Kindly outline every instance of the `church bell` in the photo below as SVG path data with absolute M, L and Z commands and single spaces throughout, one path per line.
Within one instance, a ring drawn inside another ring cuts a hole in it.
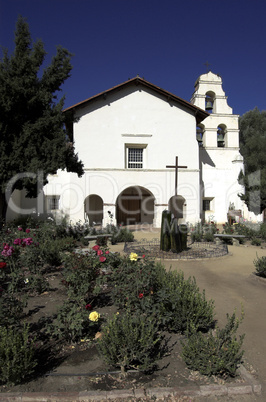
M 206 104 L 206 108 L 204 109 L 208 110 L 212 110 L 213 109 L 213 105 L 211 101 L 207 101 Z

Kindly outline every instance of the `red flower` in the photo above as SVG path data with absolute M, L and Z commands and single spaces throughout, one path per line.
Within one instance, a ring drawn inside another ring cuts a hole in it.
M 106 257 L 102 256 L 99 257 L 100 262 L 102 262 L 106 261 Z
M 91 304 L 87 303 L 89 304 L 86 304 L 85 309 L 87 310 L 91 310 L 92 308 Z
M 102 250 L 98 250 L 97 253 L 98 257 L 99 256 L 103 254 L 103 251 Z
M 143 253 L 142 258 L 145 258 L 145 254 L 144 255 Z
M 138 297 L 140 298 L 140 299 L 144 297 L 144 294 L 143 293 L 139 293 Z
M 100 246 L 98 245 L 96 245 L 92 247 L 93 250 L 98 251 L 100 248 Z
M 109 254 L 110 252 L 108 250 L 104 253 L 106 254 Z
M 4 262 L 0 262 L 0 268 L 5 268 L 6 267 L 6 263 Z
M 30 233 L 30 229 L 26 229 L 25 231 L 26 233 Z

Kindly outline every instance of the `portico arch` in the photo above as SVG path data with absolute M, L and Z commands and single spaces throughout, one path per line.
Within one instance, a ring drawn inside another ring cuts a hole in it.
M 84 210 L 85 220 L 89 222 L 90 225 L 98 224 L 100 225 L 102 224 L 103 216 L 103 201 L 101 197 L 95 194 L 94 194 L 87 196 L 84 202 Z
M 117 223 L 126 225 L 143 223 L 152 224 L 154 217 L 154 202 L 155 198 L 152 193 L 148 190 L 140 186 L 130 186 L 121 192 L 117 198 L 116 205 L 116 211 Z

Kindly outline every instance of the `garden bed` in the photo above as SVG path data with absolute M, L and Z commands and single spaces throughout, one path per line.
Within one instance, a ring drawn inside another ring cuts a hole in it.
M 49 283 L 49 290 L 39 295 L 29 296 L 28 305 L 24 312 L 24 319 L 31 324 L 34 330 L 43 333 L 36 347 L 40 350 L 40 358 L 36 372 L 33 377 L 18 385 L 0 387 L 1 392 L 56 392 L 65 391 L 96 390 L 105 391 L 118 389 L 180 387 L 187 387 L 212 384 L 224 384 L 235 382 L 241 385 L 246 381 L 239 376 L 235 379 L 230 378 L 226 380 L 215 376 L 208 377 L 188 369 L 181 357 L 181 347 L 180 340 L 184 339 L 184 335 L 164 332 L 168 341 L 169 352 L 158 363 L 158 370 L 151 374 L 145 374 L 131 369 L 125 378 L 121 378 L 121 373 L 116 367 L 108 367 L 98 352 L 95 340 L 70 344 L 47 339 L 44 327 L 40 324 L 55 314 L 57 310 L 63 303 L 66 297 L 66 289 L 62 282 L 62 266 L 47 272 L 45 276 Z M 102 316 L 109 317 L 117 312 L 117 307 L 108 302 L 108 292 L 99 299 L 99 304 L 94 306 Z M 98 307 L 106 302 L 106 307 Z
M 45 230 L 33 230 L 20 227 L 4 232 L 0 277 L 1 281 L 0 308 L 1 318 L 0 367 L 1 391 L 53 392 L 85 389 L 90 390 L 106 390 L 150 387 L 154 388 L 213 384 L 235 381 L 243 382 L 240 376 L 235 378 L 237 368 L 242 360 L 242 337 L 235 337 L 239 322 L 234 313 L 222 331 L 214 320 L 214 301 L 205 299 L 205 292 L 200 292 L 194 278 L 185 279 L 182 272 L 166 272 L 163 266 L 141 248 L 134 250 L 128 255 L 121 255 L 99 245 L 77 252 L 77 240 L 65 235 L 63 229 L 44 226 Z

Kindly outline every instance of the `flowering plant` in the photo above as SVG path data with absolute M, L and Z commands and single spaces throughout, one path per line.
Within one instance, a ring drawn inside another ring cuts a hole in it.
M 98 312 L 94 311 L 92 311 L 89 316 L 89 320 L 93 322 L 98 322 L 99 318 L 100 318 L 100 314 Z
M 137 261 L 138 259 L 138 255 L 137 254 L 132 252 L 129 257 L 131 261 Z

